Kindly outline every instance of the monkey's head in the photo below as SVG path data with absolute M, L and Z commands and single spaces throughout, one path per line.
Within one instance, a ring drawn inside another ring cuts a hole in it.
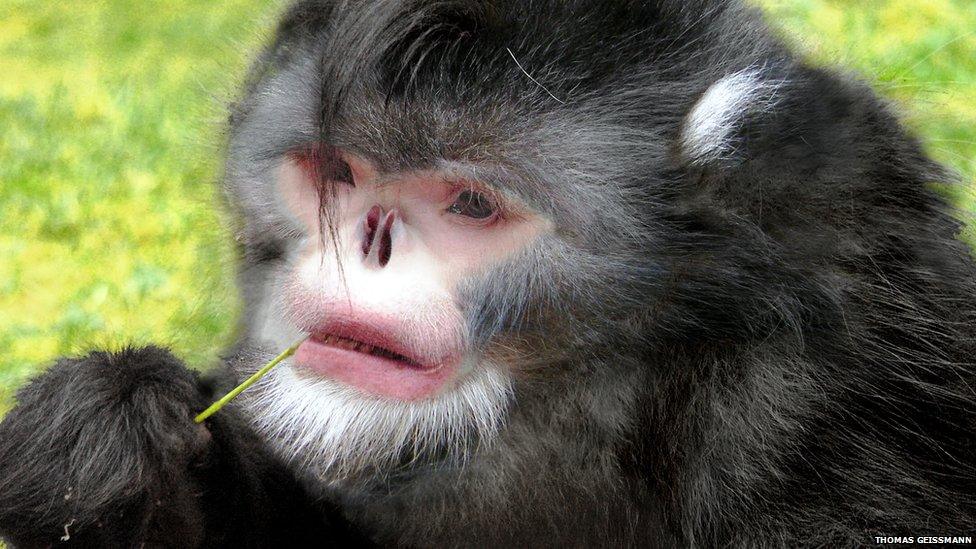
M 785 64 L 764 36 L 733 25 L 753 18 L 734 4 L 708 10 L 686 2 L 606 3 L 602 1 L 549 4 L 516 2 L 301 2 L 286 14 L 275 40 L 260 58 L 232 117 L 226 180 L 231 203 L 241 217 L 246 342 L 265 353 L 240 362 L 242 374 L 253 370 L 267 354 L 309 334 L 294 357 L 241 399 L 254 422 L 280 452 L 313 476 L 334 480 L 441 460 L 464 461 L 505 433 L 512 418 L 599 385 L 625 401 L 627 390 L 606 389 L 608 383 L 636 383 L 649 374 L 637 359 L 645 347 L 697 321 L 697 311 L 708 309 L 707 283 L 699 281 L 694 300 L 682 298 L 683 270 L 695 258 L 709 262 L 701 246 L 722 247 L 717 237 L 688 252 L 687 241 L 702 233 L 702 220 L 687 210 L 686 189 L 706 171 L 703 159 L 720 163 L 733 147 L 746 116 L 770 105 L 777 67 Z

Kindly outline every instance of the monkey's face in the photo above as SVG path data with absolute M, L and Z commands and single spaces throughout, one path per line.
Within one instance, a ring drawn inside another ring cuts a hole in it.
M 302 240 L 284 280 L 278 281 L 287 288 L 285 305 L 297 328 L 311 335 L 299 348 L 295 360 L 302 376 L 328 379 L 349 386 L 369 397 L 405 401 L 431 398 L 440 393 L 450 391 L 481 362 L 480 352 L 470 344 L 458 293 L 459 283 L 486 272 L 525 247 L 546 230 L 546 221 L 521 203 L 477 182 L 459 179 L 438 171 L 382 174 L 368 161 L 332 148 L 318 147 L 290 155 L 281 165 L 278 180 L 280 196 L 308 235 L 325 235 Z
M 580 383 L 615 369 L 624 378 L 636 369 L 623 361 L 587 369 L 577 357 L 594 355 L 591 346 L 623 346 L 648 334 L 637 326 L 667 280 L 664 209 L 674 179 L 666 168 L 676 117 L 646 116 L 678 101 L 692 86 L 623 84 L 618 96 L 568 85 L 580 95 L 567 105 L 529 79 L 512 51 L 495 40 L 525 19 L 513 11 L 509 22 L 456 11 L 453 4 L 349 3 L 295 14 L 319 14 L 282 36 L 269 52 L 232 119 L 226 178 L 231 203 L 241 215 L 246 340 L 264 351 L 238 363 L 241 375 L 249 375 L 274 353 L 307 336 L 296 355 L 242 395 L 240 403 L 264 438 L 298 470 L 325 481 L 359 479 L 396 468 L 470 458 L 506 427 L 568 394 Z M 543 47 L 532 64 L 549 68 L 557 60 L 572 74 L 581 67 L 572 48 L 560 59 L 549 59 Z
M 498 430 L 509 400 L 514 363 L 497 360 L 497 341 L 478 338 L 473 326 L 483 321 L 486 292 L 483 283 L 515 258 L 538 247 L 539 241 L 553 230 L 551 222 L 515 196 L 446 169 L 381 171 L 365 157 L 331 146 L 315 145 L 292 148 L 269 173 L 279 222 L 292 228 L 296 236 L 288 240 L 287 258 L 267 280 L 265 309 L 255 338 L 279 347 L 302 334 L 309 335 L 292 358 L 244 401 L 258 424 L 289 458 L 302 461 L 302 468 L 321 479 L 347 478 L 406 462 L 462 457 L 474 441 L 484 442 Z

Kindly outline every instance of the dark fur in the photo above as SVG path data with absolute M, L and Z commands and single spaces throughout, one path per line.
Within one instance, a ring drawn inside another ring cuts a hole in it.
M 499 440 L 473 454 L 463 467 L 428 459 L 340 491 L 297 485 L 249 433 L 247 425 L 224 411 L 209 423 L 208 466 L 186 468 L 201 447 L 186 419 L 206 402 L 207 392 L 160 350 L 83 358 L 85 372 L 64 361 L 21 392 L 18 406 L 0 426 L 0 531 L 26 545 L 55 539 L 72 517 L 80 540 L 230 543 L 246 532 L 256 544 L 283 534 L 350 535 L 328 510 L 312 506 L 303 489 L 328 496 L 356 528 L 379 543 L 415 546 L 483 545 L 840 546 L 871 544 L 873 534 L 976 534 L 976 269 L 951 210 L 927 184 L 949 180 L 869 89 L 845 77 L 805 65 L 773 39 L 755 13 L 732 1 L 458 1 L 427 3 L 388 0 L 362 3 L 301 2 L 286 13 L 273 43 L 261 55 L 232 114 L 226 180 L 231 207 L 239 214 L 245 335 L 253 330 L 257 301 L 294 244 L 295 229 L 267 211 L 272 167 L 289 149 L 320 140 L 357 151 L 388 170 L 429 167 L 446 161 L 478 166 L 475 175 L 513 193 L 555 221 L 556 232 L 479 280 L 467 281 L 459 297 L 473 340 L 491 354 L 500 340 L 525 352 L 515 377 L 516 398 Z M 683 119 L 704 91 L 719 78 L 751 66 L 778 86 L 773 107 L 744 117 L 734 136 L 734 155 L 703 164 L 686 158 L 677 141 Z M 253 372 L 256 343 L 244 335 L 232 371 Z M 119 511 L 125 520 L 103 535 L 97 525 Z M 68 486 L 85 487 L 83 499 L 61 500 Z M 506 47 L 537 82 L 521 73 Z
M 306 545 L 358 539 L 329 520 L 335 511 L 306 497 L 291 476 L 269 457 L 234 414 L 222 414 L 207 422 L 207 428 L 192 424 L 192 416 L 228 388 L 201 382 L 166 350 L 153 347 L 136 350 L 128 349 L 113 354 L 97 352 L 80 359 L 63 359 L 18 392 L 18 405 L 0 423 L 0 525 L 5 539 L 17 547 L 41 547 L 64 542 L 80 547 L 267 547 L 284 540 Z

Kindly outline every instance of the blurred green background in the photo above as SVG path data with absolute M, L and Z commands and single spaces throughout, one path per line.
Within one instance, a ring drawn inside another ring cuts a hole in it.
M 0 384 L 0 414 L 12 404 L 13 391 L 57 355 L 80 353 L 91 347 L 153 342 L 170 345 L 193 366 L 202 367 L 213 361 L 230 336 L 238 309 L 233 283 L 233 253 L 226 221 L 214 209 L 225 101 L 232 97 L 249 58 L 264 39 L 280 6 L 267 0 L 67 0 L 63 2 L 4 0 L 0 4 Z M 923 138 L 932 154 L 958 170 L 971 185 L 976 181 L 976 0 L 758 0 L 782 34 L 814 59 L 845 65 L 865 76 L 900 106 L 909 125 Z M 976 210 L 971 194 L 958 193 L 961 207 Z

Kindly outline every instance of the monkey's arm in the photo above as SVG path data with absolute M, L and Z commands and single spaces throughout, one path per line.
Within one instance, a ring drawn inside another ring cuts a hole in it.
M 313 503 L 288 472 L 264 452 L 242 420 L 228 407 L 202 425 L 193 424 L 193 415 L 211 402 L 213 384 L 202 381 L 165 350 L 151 347 L 112 354 L 98 351 L 80 359 L 62 359 L 18 393 L 18 405 L 0 422 L 0 535 L 18 547 L 48 546 L 64 540 L 84 546 L 265 546 L 280 537 L 319 544 L 348 535 L 333 511 Z

